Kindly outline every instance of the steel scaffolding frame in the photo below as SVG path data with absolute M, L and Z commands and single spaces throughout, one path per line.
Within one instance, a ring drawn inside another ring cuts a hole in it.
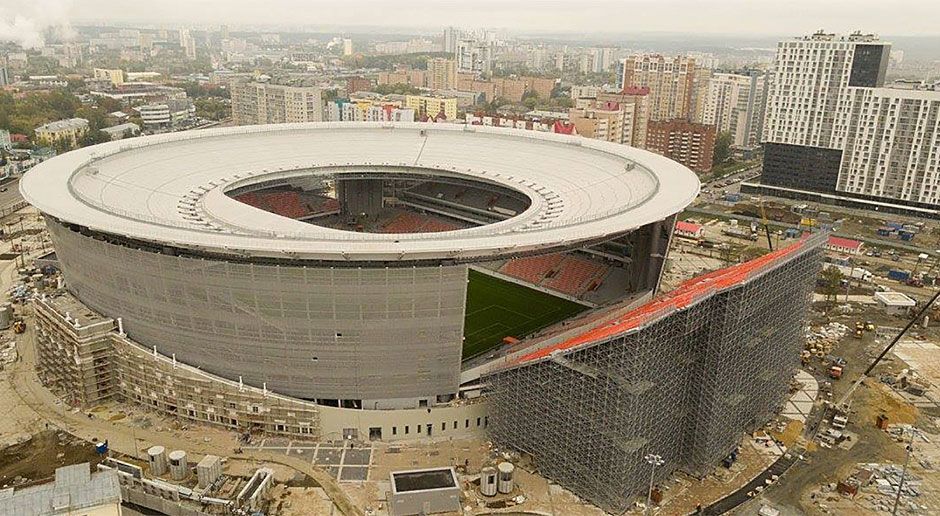
M 799 360 L 805 322 L 827 234 L 818 234 L 771 255 L 690 281 L 667 302 L 655 301 L 637 310 L 643 316 L 630 326 L 630 313 L 606 325 L 626 325 L 628 329 L 571 346 L 538 351 L 486 377 L 490 407 L 490 435 L 498 446 L 530 454 L 541 473 L 609 512 L 618 513 L 627 509 L 637 494 L 645 493 L 651 469 L 642 457 L 650 453 L 661 455 L 666 463 L 654 472 L 658 482 L 680 469 L 701 477 L 736 447 L 744 433 L 764 425 L 781 408 Z

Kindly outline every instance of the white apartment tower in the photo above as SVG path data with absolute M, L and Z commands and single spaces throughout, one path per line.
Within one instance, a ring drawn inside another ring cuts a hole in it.
M 323 120 L 323 111 L 320 88 L 314 87 L 296 87 L 252 82 L 236 83 L 231 84 L 231 95 L 233 118 L 235 125 L 286 123 L 303 122 L 318 122 Z
M 457 48 L 457 41 L 460 35 L 460 31 L 454 27 L 446 27 L 443 31 L 443 39 L 442 48 L 444 52 L 455 53 Z
M 847 36 L 817 33 L 809 36 L 779 42 L 769 94 L 764 129 L 764 167 L 760 186 L 779 195 L 802 196 L 810 192 L 918 208 L 937 209 L 940 199 L 940 91 L 885 89 L 884 80 L 891 47 L 873 35 L 856 33 Z
M 716 73 L 712 75 L 709 81 L 704 107 L 702 123 L 715 126 L 719 132 L 729 132 L 732 136 L 732 145 L 738 148 L 754 148 L 760 143 L 762 132 L 768 82 L 764 73 L 755 71 L 747 74 Z
M 493 45 L 487 41 L 479 40 L 475 38 L 462 38 L 457 41 L 455 55 L 457 73 L 464 73 L 480 75 L 488 75 L 492 72 L 493 60 Z

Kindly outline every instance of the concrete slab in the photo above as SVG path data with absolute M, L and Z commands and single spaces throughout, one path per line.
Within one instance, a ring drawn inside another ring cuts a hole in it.
M 336 448 L 318 448 L 316 456 L 314 460 L 314 464 L 319 465 L 338 465 L 341 463 L 342 453 L 342 449 Z
M 368 465 L 371 457 L 371 449 L 347 449 L 343 462 L 344 466 L 355 465 Z
M 368 478 L 368 474 L 369 468 L 367 467 L 344 466 L 341 471 L 339 479 L 341 481 L 366 481 Z

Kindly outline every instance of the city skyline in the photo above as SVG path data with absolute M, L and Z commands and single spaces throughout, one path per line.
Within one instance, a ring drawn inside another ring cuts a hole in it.
M 705 4 L 691 0 L 669 0 L 662 2 L 646 0 L 594 0 L 572 3 L 535 0 L 511 3 L 483 0 L 473 3 L 412 1 L 392 2 L 371 0 L 358 9 L 325 9 L 329 5 L 321 1 L 277 0 L 262 4 L 213 0 L 144 2 L 118 2 L 114 0 L 39 0 L 31 6 L 15 5 L 7 0 L 0 1 L 0 13 L 6 21 L 0 22 L 0 39 L 21 39 L 49 28 L 97 22 L 196 25 L 228 24 L 233 26 L 295 28 L 346 28 L 385 27 L 397 29 L 433 29 L 448 25 L 489 27 L 533 34 L 582 32 L 589 27 L 592 33 L 609 35 L 668 33 L 747 35 L 791 35 L 823 29 L 834 32 L 848 32 L 860 29 L 875 31 L 881 34 L 938 35 L 940 31 L 934 22 L 940 15 L 940 4 L 924 0 L 907 1 L 901 10 L 897 4 L 867 0 L 852 2 L 840 0 L 823 3 L 803 0 L 783 4 L 765 1 L 722 0 Z M 878 19 L 878 27 L 871 27 L 872 19 Z M 805 17 L 808 8 L 815 14 Z

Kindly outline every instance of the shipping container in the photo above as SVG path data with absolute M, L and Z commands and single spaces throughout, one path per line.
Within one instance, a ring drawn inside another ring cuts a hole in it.
M 910 273 L 907 271 L 898 270 L 889 270 L 888 274 L 888 278 L 893 280 L 904 281 L 908 280 L 910 277 Z

